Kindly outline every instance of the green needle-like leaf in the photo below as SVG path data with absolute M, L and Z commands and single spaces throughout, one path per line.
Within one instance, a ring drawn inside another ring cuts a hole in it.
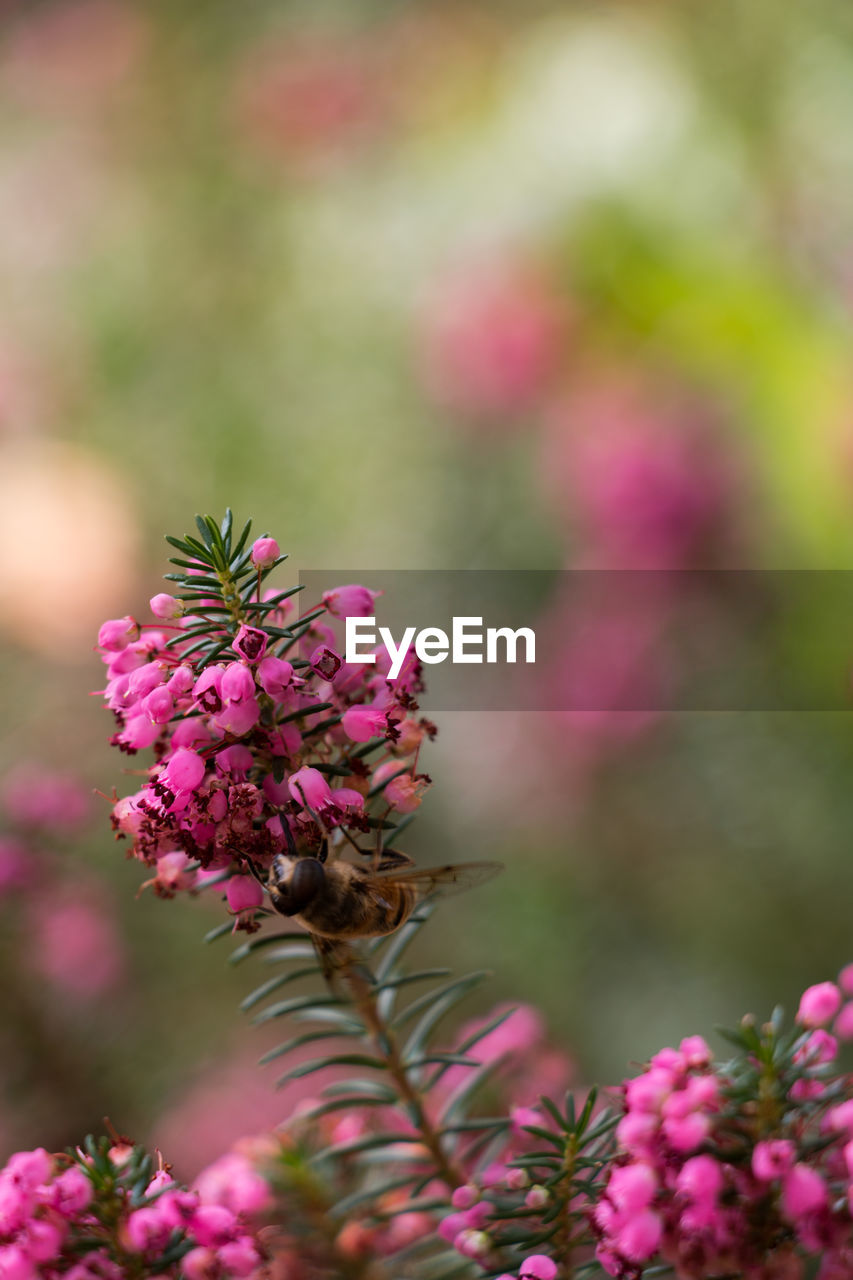
M 336 997 L 303 996 L 290 999 L 276 1003 L 264 1010 L 253 1019 L 254 1024 L 258 1024 L 299 1011 L 307 1010 L 318 1011 L 327 1006 L 340 1006 L 343 1002 Z
M 310 966 L 277 975 L 257 988 L 241 1002 L 240 1009 L 245 1012 L 254 1007 L 274 991 L 291 982 L 301 978 L 317 974 L 321 972 L 319 965 L 315 964 Z
M 317 1031 L 308 1032 L 292 1038 L 264 1054 L 258 1061 L 260 1065 L 265 1065 L 274 1060 L 310 1043 L 328 1039 L 340 1040 L 343 1033 L 338 1030 L 325 1029 Z
M 331 1212 L 335 1218 L 346 1218 L 352 1210 L 361 1205 L 369 1202 L 377 1203 L 389 1193 L 411 1185 L 418 1175 L 408 1174 L 404 1176 L 373 1184 L 341 1199 L 332 1207 Z
M 335 1096 L 343 1092 L 361 1094 L 392 1105 L 397 1100 L 397 1096 L 393 1088 L 382 1081 L 367 1078 L 353 1077 L 348 1079 L 334 1081 L 326 1086 L 323 1091 L 324 1095 Z
M 235 950 L 229 958 L 229 964 L 238 964 L 249 955 L 263 948 L 291 941 L 306 942 L 306 936 L 304 931 L 297 932 L 292 931 L 283 933 L 257 935 L 248 940 Z
M 420 1145 L 422 1138 L 420 1134 L 405 1134 L 398 1132 L 383 1133 L 375 1134 L 349 1142 L 330 1147 L 312 1157 L 311 1162 L 321 1162 L 329 1159 L 390 1146 Z M 412 1159 L 411 1154 L 406 1153 L 404 1158 Z
M 357 1066 L 373 1070 L 387 1070 L 387 1065 L 383 1059 L 365 1054 L 355 1053 L 342 1053 L 309 1060 L 298 1064 L 282 1075 L 276 1082 L 278 1087 L 292 1080 L 300 1079 L 325 1069 L 338 1066 Z

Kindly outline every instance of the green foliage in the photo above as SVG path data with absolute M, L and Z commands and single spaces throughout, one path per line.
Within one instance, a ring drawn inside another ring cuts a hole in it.
M 311 993 L 275 1001 L 268 998 L 290 983 L 309 983 L 320 974 L 319 964 L 306 965 L 306 935 L 292 932 L 265 934 L 244 942 L 230 957 L 235 964 L 254 954 L 280 971 L 254 989 L 242 1002 L 257 1023 L 286 1018 L 295 1024 L 295 1033 L 264 1055 L 262 1062 L 282 1059 L 286 1067 L 277 1083 L 317 1076 L 322 1081 L 316 1105 L 300 1115 L 293 1129 L 301 1145 L 300 1171 L 310 1170 L 313 1187 L 323 1183 L 334 1221 L 344 1223 L 356 1209 L 362 1222 L 376 1228 L 402 1212 L 422 1211 L 434 1216 L 450 1211 L 450 1192 L 489 1160 L 493 1141 L 505 1134 L 510 1121 L 504 1116 L 475 1116 L 479 1093 L 497 1064 L 478 1061 L 476 1045 L 510 1015 L 510 1009 L 487 1021 L 452 1051 L 439 1037 L 447 1019 L 488 975 L 484 971 L 448 981 L 449 969 L 433 967 L 407 972 L 400 967 L 405 952 L 433 912 L 435 903 L 428 899 L 394 935 L 370 941 L 337 975 L 334 992 L 319 983 Z M 460 1273 L 461 1258 L 433 1233 L 406 1252 L 405 1273 L 446 1277 Z M 350 1141 L 332 1142 L 321 1122 L 341 1113 L 363 1118 L 365 1132 Z M 470 1067 L 464 1088 L 449 1094 L 440 1088 L 448 1069 Z M 285 1182 L 291 1196 L 300 1184 L 291 1171 Z M 341 1068 L 356 1069 L 342 1079 Z
M 181 645 L 184 656 L 200 654 L 199 670 L 215 659 L 237 660 L 240 656 L 230 648 L 229 638 L 234 636 L 241 622 L 263 624 L 267 633 L 281 642 L 276 652 L 281 657 L 324 611 L 322 607 L 306 615 L 291 629 L 274 627 L 265 621 L 266 615 L 280 607 L 283 601 L 303 589 L 300 585 L 278 593 L 268 601 L 260 601 L 260 587 L 271 572 L 288 557 L 282 554 L 269 566 L 259 570 L 253 563 L 248 542 L 253 522 L 248 520 L 237 538 L 233 538 L 233 514 L 229 507 L 220 525 L 211 515 L 195 516 L 200 539 L 188 533 L 182 538 L 166 534 L 166 541 L 182 555 L 170 558 L 170 563 L 186 572 L 168 573 L 163 576 L 180 587 L 177 596 L 199 620 L 198 625 L 182 630 L 166 647 Z M 184 648 L 186 640 L 198 637 L 197 643 Z M 306 665 L 301 659 L 295 659 L 293 666 Z

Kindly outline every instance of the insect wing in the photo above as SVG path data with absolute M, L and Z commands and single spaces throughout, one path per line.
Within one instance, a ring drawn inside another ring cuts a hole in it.
M 503 864 L 496 861 L 481 861 L 458 864 L 449 864 L 437 867 L 396 869 L 376 875 L 376 882 L 393 883 L 404 887 L 415 888 L 422 897 L 434 892 L 443 896 L 468 890 L 488 881 L 503 870 Z

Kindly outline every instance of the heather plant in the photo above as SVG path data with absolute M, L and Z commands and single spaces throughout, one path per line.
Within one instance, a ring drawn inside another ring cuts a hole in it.
M 436 732 L 417 704 L 424 682 L 411 657 L 395 682 L 381 650 L 372 665 L 351 668 L 341 660 L 336 629 L 343 617 L 373 612 L 376 593 L 352 583 L 297 611 L 298 588 L 277 591 L 265 582 L 283 558 L 274 539 L 233 533 L 230 512 L 222 523 L 199 518 L 198 535 L 173 540 L 172 592 L 152 598 L 153 623 L 122 617 L 103 624 L 98 642 L 108 673 L 104 697 L 117 722 L 113 743 L 128 756 L 151 750 L 135 793 L 114 799 L 113 825 L 158 895 L 219 894 L 228 914 L 208 940 L 244 931 L 231 962 L 262 962 L 272 972 L 242 1003 L 257 1023 L 285 1021 L 284 1039 L 264 1057 L 282 1062 L 281 1081 L 310 1080 L 314 1093 L 264 1135 L 248 1138 L 204 1171 L 190 1190 L 173 1181 L 168 1165 L 115 1134 L 54 1155 L 41 1150 L 14 1155 L 0 1174 L 0 1275 L 112 1280 L 120 1276 L 292 1280 L 448 1280 L 452 1277 L 553 1280 L 605 1273 L 626 1280 L 659 1273 L 700 1280 L 838 1280 L 853 1273 L 853 1087 L 840 1062 L 839 1041 L 853 1038 L 853 966 L 806 991 L 790 1028 L 778 1009 L 764 1025 L 749 1017 L 723 1037 L 731 1052 L 720 1062 L 698 1033 L 659 1051 L 624 1085 L 604 1091 L 576 1087 L 567 1056 L 549 1048 L 536 1010 L 503 1005 L 450 1033 L 447 1022 L 487 974 L 407 968 L 408 947 L 440 912 L 440 897 L 426 895 L 398 928 L 339 953 L 332 971 L 305 929 L 270 921 L 265 885 L 278 854 L 311 859 L 339 856 L 394 872 L 404 858 L 396 844 L 430 782 L 418 769 L 423 740 Z

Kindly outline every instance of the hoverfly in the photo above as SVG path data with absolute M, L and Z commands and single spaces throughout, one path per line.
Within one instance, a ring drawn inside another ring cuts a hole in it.
M 486 861 L 422 868 L 415 867 L 407 855 L 386 850 L 374 868 L 364 867 L 330 855 L 325 841 L 318 855 L 301 855 L 290 841 L 290 851 L 275 856 L 265 884 L 274 911 L 291 918 L 309 932 L 328 981 L 350 957 L 350 941 L 384 936 L 395 932 L 412 914 L 418 904 L 431 892 L 447 893 L 461 891 L 484 882 L 502 870 L 502 863 Z

